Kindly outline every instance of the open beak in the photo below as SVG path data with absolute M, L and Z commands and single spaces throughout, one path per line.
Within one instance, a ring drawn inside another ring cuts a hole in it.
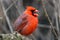
M 39 14 L 39 11 L 37 10 L 33 11 L 36 13 L 33 15 L 39 16 L 38 12 Z
M 40 12 L 37 10 L 35 10 L 35 12 Z

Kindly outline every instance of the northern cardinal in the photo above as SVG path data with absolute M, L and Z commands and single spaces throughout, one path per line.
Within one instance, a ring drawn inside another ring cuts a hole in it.
M 31 34 L 37 27 L 38 23 L 38 13 L 37 15 L 38 10 L 35 8 L 31 6 L 27 6 L 26 9 L 22 15 L 20 15 L 14 23 L 14 27 L 17 32 L 23 35 L 27 36 Z

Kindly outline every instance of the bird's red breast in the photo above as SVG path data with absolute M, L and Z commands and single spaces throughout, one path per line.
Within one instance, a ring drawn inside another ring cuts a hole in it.
M 32 14 L 31 10 L 35 10 L 33 11 L 37 10 L 35 8 L 30 6 L 31 7 L 28 7 L 22 15 L 18 17 L 14 24 L 15 30 L 19 32 L 21 34 L 26 36 L 29 35 L 37 28 L 38 22 L 37 14 L 32 13 L 34 14 Z

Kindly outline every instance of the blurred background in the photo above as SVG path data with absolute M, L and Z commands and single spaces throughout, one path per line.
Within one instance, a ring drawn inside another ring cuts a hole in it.
M 13 33 L 14 32 L 13 25 L 14 22 L 18 16 L 22 14 L 26 7 L 27 6 L 33 6 L 39 10 L 39 18 L 38 16 L 39 20 L 38 28 L 32 33 L 33 34 L 28 37 L 31 38 L 34 40 L 59 40 L 60 38 L 60 7 L 59 9 L 60 5 L 60 0 L 0 0 L 0 34 L 4 34 Z

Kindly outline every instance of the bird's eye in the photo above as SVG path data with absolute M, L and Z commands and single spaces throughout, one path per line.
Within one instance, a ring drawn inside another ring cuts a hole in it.
M 35 12 L 35 10 L 31 10 L 32 14 L 33 16 Z
M 33 14 L 35 10 L 31 10 L 31 11 Z

